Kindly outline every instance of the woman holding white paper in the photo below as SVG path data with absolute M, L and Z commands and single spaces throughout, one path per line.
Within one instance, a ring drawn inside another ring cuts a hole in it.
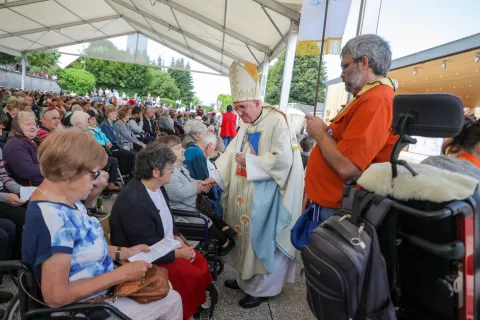
M 178 240 L 182 246 L 153 262 L 159 266 L 166 268 L 169 274 L 169 280 L 172 284 L 173 289 L 177 291 L 182 298 L 183 306 L 183 319 L 190 319 L 202 303 L 206 302 L 206 290 L 212 280 L 208 264 L 205 258 L 182 240 L 173 220 L 168 203 L 168 196 L 163 186 L 169 183 L 176 157 L 173 151 L 166 144 L 151 144 L 137 154 L 135 170 L 135 177 L 122 190 L 113 206 L 110 219 L 111 229 L 111 243 L 116 246 L 124 246 L 129 247 L 144 243 L 151 246 L 165 238 Z

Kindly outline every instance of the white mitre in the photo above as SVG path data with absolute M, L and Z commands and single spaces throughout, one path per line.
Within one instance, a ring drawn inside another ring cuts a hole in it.
M 238 62 L 234 61 L 231 66 L 229 70 L 229 75 L 231 87 L 232 98 L 233 102 L 245 101 L 250 100 L 261 99 L 260 94 L 258 78 L 258 73 L 255 65 L 249 62 L 245 62 L 245 67 Z

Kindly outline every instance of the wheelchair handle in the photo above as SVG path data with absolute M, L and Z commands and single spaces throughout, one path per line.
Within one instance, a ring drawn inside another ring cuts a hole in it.
M 456 201 L 449 204 L 441 210 L 437 211 L 423 211 L 412 208 L 401 204 L 394 201 L 392 205 L 395 209 L 399 210 L 407 214 L 421 219 L 432 220 L 440 220 L 460 215 L 464 216 L 469 216 L 473 214 L 473 210 L 466 212 L 463 210 L 465 207 L 465 202 L 460 201 Z

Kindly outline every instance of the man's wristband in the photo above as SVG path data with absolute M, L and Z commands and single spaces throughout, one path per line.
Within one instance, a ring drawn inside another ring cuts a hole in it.
M 117 250 L 115 256 L 115 260 L 119 262 L 121 261 L 121 247 L 117 247 Z

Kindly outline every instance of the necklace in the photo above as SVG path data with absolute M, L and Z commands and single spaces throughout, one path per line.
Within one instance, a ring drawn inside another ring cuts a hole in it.
M 37 190 L 44 194 L 48 199 L 53 200 L 52 197 L 53 196 L 57 198 L 58 199 L 60 199 L 60 203 L 63 203 L 69 205 L 67 197 L 63 196 L 61 196 L 53 194 L 53 195 L 43 190 L 39 187 L 38 186 Z

